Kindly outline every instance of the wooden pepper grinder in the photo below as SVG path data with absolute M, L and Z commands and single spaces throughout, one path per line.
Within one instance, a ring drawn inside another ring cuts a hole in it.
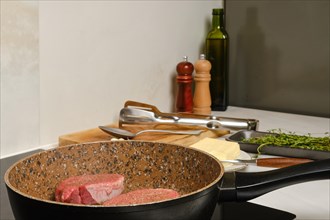
M 184 61 L 178 63 L 176 69 L 178 74 L 177 76 L 178 90 L 176 102 L 176 110 L 177 112 L 188 113 L 192 113 L 193 111 L 193 102 L 192 85 L 193 79 L 192 74 L 194 70 L 194 67 L 192 63 L 188 62 L 188 58 L 189 57 L 185 56 L 183 57 Z
M 195 79 L 195 89 L 193 103 L 194 103 L 193 112 L 196 114 L 210 115 L 211 113 L 211 98 L 209 85 L 211 78 L 210 72 L 211 68 L 211 63 L 207 60 L 205 59 L 205 55 L 201 54 L 199 59 L 195 64 L 195 72 L 196 70 Z

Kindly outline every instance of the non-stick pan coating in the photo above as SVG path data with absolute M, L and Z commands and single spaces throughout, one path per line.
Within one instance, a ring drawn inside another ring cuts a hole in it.
M 220 180 L 223 174 L 223 168 L 220 162 L 213 157 L 200 151 L 180 146 L 161 143 L 129 141 L 118 141 L 112 142 L 104 142 L 88 143 L 63 147 L 39 153 L 15 163 L 6 173 L 5 180 L 10 192 L 12 206 L 26 206 L 27 212 L 29 204 L 35 208 L 49 209 L 58 212 L 71 209 L 74 212 L 80 213 L 99 212 L 140 212 L 146 210 L 168 207 L 200 198 L 205 197 L 215 205 L 218 193 L 217 184 Z M 72 176 L 88 174 L 97 174 L 99 173 L 118 173 L 125 176 L 125 191 L 129 191 L 140 188 L 168 188 L 176 190 L 181 194 L 181 198 L 157 203 L 125 207 L 112 207 L 96 206 L 76 205 L 54 202 L 54 194 L 57 184 L 62 180 Z M 13 201 L 26 200 L 26 204 L 13 204 Z M 20 212 L 20 208 L 14 207 L 14 214 Z

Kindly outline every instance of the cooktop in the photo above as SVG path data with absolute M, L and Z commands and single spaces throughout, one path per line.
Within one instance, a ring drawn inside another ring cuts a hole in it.
M 285 220 L 291 220 L 295 219 L 295 215 L 291 213 L 275 209 L 248 202 L 234 202 L 230 203 L 223 203 L 217 205 L 211 220 L 242 220 L 246 219 L 261 220 L 280 220 L 278 219 Z

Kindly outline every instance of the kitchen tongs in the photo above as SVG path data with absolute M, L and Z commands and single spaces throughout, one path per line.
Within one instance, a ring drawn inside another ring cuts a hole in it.
M 223 117 L 208 115 L 201 115 L 186 113 L 164 113 L 159 111 L 155 106 L 144 103 L 137 102 L 133 101 L 127 101 L 123 109 L 121 109 L 119 119 L 119 126 L 121 127 L 125 124 L 168 124 L 172 125 L 193 126 L 200 126 L 212 130 L 220 130 L 224 129 L 237 130 L 256 130 L 258 126 L 259 121 L 255 119 L 249 119 L 233 118 Z

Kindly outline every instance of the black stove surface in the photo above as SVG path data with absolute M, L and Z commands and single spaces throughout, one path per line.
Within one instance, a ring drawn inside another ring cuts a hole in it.
M 268 220 L 292 220 L 296 217 L 294 214 L 287 212 L 271 208 L 248 202 L 244 202 L 238 203 L 233 202 L 231 203 L 226 203 L 218 204 L 211 219 L 212 220 Z

